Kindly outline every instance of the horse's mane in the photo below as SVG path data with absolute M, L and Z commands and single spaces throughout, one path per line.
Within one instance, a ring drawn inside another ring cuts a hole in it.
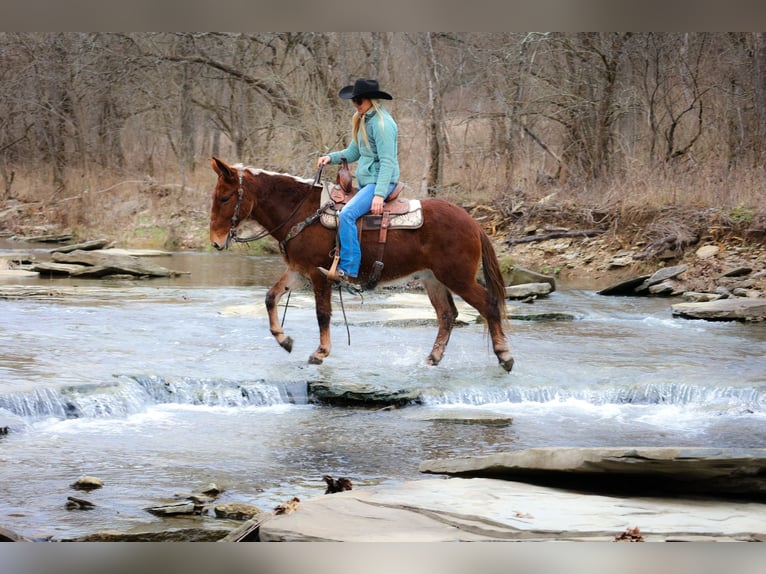
M 301 177 L 285 173 L 280 173 L 250 166 L 246 166 L 243 164 L 239 163 L 233 165 L 234 168 L 240 170 L 244 170 L 256 176 L 262 174 L 272 176 L 278 176 L 287 177 L 304 184 L 313 184 L 315 180 Z

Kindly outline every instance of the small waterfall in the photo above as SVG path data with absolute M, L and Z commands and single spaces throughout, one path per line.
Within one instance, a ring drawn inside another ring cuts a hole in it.
M 118 376 L 114 382 L 53 388 L 42 388 L 24 392 L 0 394 L 0 410 L 24 419 L 37 420 L 50 417 L 59 418 L 108 418 L 121 417 L 144 411 L 151 405 L 166 403 L 230 407 L 269 406 L 280 404 L 307 404 L 306 382 L 286 383 L 268 383 L 264 381 L 234 381 L 185 378 L 173 379 L 150 375 Z
M 657 404 L 678 405 L 698 405 L 704 407 L 718 408 L 737 407 L 757 412 L 766 410 L 766 388 L 743 388 L 729 387 L 707 388 L 702 386 L 683 383 L 664 383 L 602 388 L 567 388 L 558 386 L 530 387 L 511 386 L 502 388 L 480 387 L 470 387 L 439 391 L 432 388 L 424 397 L 424 403 L 433 405 L 456 404 L 482 405 L 496 403 L 518 403 L 527 402 L 546 403 L 562 401 L 570 399 L 580 400 L 595 405 L 618 404 L 653 405 Z

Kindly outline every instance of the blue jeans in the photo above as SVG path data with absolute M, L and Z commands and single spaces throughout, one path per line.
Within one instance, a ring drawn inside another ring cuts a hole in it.
M 344 207 L 340 212 L 339 221 L 340 257 L 338 269 L 353 277 L 358 276 L 361 259 L 361 251 L 356 223 L 357 219 L 370 211 L 374 195 L 375 183 L 362 187 Z M 394 190 L 395 182 L 389 185 L 386 197 Z

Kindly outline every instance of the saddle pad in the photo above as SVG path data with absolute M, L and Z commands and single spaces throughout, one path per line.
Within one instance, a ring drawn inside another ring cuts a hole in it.
M 414 199 L 406 200 L 400 199 L 397 201 L 409 201 L 409 208 L 407 213 L 391 216 L 389 229 L 416 229 L 422 226 L 423 221 L 422 208 L 420 200 Z M 320 221 L 323 226 L 332 229 L 336 229 L 338 225 L 338 211 L 329 206 L 322 213 L 320 217 Z M 380 224 L 381 216 L 369 215 L 365 215 L 362 219 L 366 221 L 364 224 L 364 229 L 379 228 Z M 329 185 L 335 185 L 326 183 L 321 195 L 321 205 L 327 204 L 330 200 Z

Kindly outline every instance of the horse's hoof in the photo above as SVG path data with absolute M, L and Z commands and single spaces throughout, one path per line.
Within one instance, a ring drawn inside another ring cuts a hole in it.
M 280 342 L 280 346 L 284 349 L 289 353 L 291 353 L 293 346 L 293 342 L 292 338 L 288 336 L 284 340 Z
M 315 365 L 319 365 L 323 363 L 323 359 L 318 357 L 312 354 L 309 358 L 308 363 L 311 364 Z
M 440 359 L 436 359 L 433 355 L 429 355 L 427 359 L 426 360 L 426 364 L 430 366 L 436 366 L 440 363 Z
M 510 358 L 504 361 L 500 360 L 500 364 L 505 371 L 510 373 L 512 369 L 514 364 L 514 358 Z

